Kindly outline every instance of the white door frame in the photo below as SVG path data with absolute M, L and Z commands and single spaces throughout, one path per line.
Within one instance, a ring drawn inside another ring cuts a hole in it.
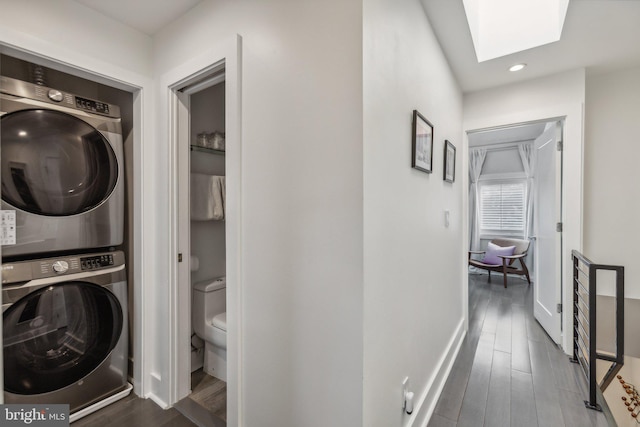
M 180 144 L 181 139 L 177 132 L 178 109 L 184 108 L 177 91 L 224 64 L 225 73 L 226 171 L 225 231 L 226 238 L 227 317 L 228 321 L 227 350 L 227 416 L 229 425 L 242 426 L 242 391 L 240 386 L 242 378 L 242 285 L 241 252 L 242 246 L 242 214 L 241 197 L 242 179 L 241 76 L 242 40 L 239 35 L 230 40 L 219 44 L 206 53 L 174 69 L 162 78 L 161 88 L 167 94 L 168 100 L 169 148 L 169 177 L 170 181 L 169 210 L 170 238 L 167 263 L 169 274 L 169 314 L 165 319 L 164 329 L 169 335 L 169 391 L 168 404 L 173 405 L 190 393 L 191 353 L 190 348 L 191 320 L 190 281 L 188 236 L 181 236 L 180 209 L 179 199 L 180 189 L 188 188 L 188 182 L 179 179 L 180 166 L 179 162 L 188 159 L 188 145 Z M 183 254 L 183 263 L 177 262 L 179 253 Z
M 465 175 L 468 175 L 468 150 L 469 145 L 467 132 L 485 129 L 505 127 L 521 123 L 559 120 L 564 119 L 564 128 L 562 186 L 563 184 L 562 201 L 563 209 L 562 216 L 563 228 L 562 251 L 562 276 L 564 284 L 562 292 L 562 302 L 564 309 L 562 315 L 563 332 L 562 341 L 563 350 L 567 355 L 572 353 L 572 335 L 571 330 L 573 313 L 571 309 L 573 300 L 572 289 L 572 268 L 571 253 L 573 249 L 582 250 L 583 198 L 583 106 L 579 103 L 545 107 L 534 110 L 517 112 L 512 114 L 470 120 L 464 123 L 463 135 L 465 152 L 463 158 L 467 160 L 463 165 Z M 468 323 L 468 286 L 463 287 L 464 310 Z M 469 217 L 468 206 L 468 190 L 463 194 L 465 210 L 464 215 L 464 221 L 468 224 Z M 468 232 L 466 238 L 467 248 L 469 243 Z M 467 270 L 466 264 L 464 273 L 466 276 Z

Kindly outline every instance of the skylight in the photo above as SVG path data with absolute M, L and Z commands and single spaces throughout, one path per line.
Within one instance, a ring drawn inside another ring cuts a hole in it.
M 569 0 L 463 0 L 464 7 L 471 32 L 478 62 L 482 62 L 560 40 Z

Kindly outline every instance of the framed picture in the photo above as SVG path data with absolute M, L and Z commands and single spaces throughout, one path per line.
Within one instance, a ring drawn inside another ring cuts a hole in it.
M 444 156 L 444 174 L 443 179 L 447 182 L 453 183 L 455 179 L 455 167 L 456 147 L 452 143 L 445 139 Z
M 427 173 L 432 173 L 433 138 L 433 127 L 429 121 L 424 118 L 416 109 L 413 113 L 412 152 L 412 167 Z

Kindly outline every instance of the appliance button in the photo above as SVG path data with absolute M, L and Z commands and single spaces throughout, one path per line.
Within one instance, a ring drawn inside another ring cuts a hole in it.
M 62 101 L 64 97 L 63 98 L 63 94 L 60 91 L 52 89 L 48 91 L 48 98 L 53 101 L 58 102 Z
M 68 263 L 65 261 L 55 261 L 52 265 L 53 270 L 57 273 L 63 273 L 67 271 L 69 267 Z

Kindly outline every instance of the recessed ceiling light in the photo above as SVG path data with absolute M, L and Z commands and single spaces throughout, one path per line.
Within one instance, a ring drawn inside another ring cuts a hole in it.
M 522 63 L 514 65 L 509 68 L 509 71 L 514 72 L 519 71 L 525 68 L 527 64 Z

